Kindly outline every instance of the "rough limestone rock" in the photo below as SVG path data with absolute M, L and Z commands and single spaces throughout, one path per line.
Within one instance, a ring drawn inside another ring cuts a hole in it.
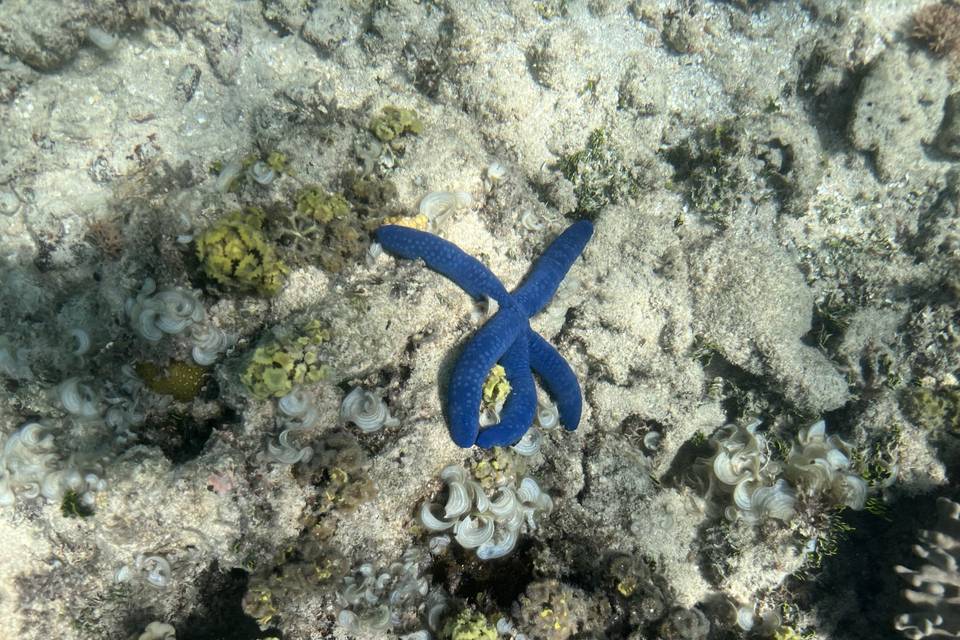
M 805 410 L 817 413 L 837 408 L 846 402 L 848 395 L 844 378 L 829 360 L 819 351 L 802 343 L 800 338 L 810 330 L 814 295 L 805 283 L 799 271 L 782 249 L 750 238 L 741 238 L 709 246 L 691 265 L 691 282 L 694 299 L 694 326 L 707 343 L 716 345 L 727 360 L 751 373 L 771 380 L 788 401 Z
M 861 150 L 875 152 L 877 169 L 881 178 L 885 180 L 897 179 L 927 164 L 922 145 L 932 143 L 943 120 L 944 106 L 949 87 L 945 63 L 930 58 L 925 52 L 909 52 L 899 47 L 887 51 L 879 57 L 866 77 L 854 107 L 851 135 L 854 146 Z
M 955 93 L 948 98 L 945 104 L 945 114 L 943 125 L 937 138 L 937 145 L 940 150 L 945 153 L 955 157 L 960 158 L 960 93 Z

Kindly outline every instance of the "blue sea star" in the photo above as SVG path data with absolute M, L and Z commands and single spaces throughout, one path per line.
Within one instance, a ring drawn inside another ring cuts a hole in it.
M 428 267 L 450 279 L 475 299 L 491 298 L 499 304 L 499 309 L 467 343 L 454 367 L 448 388 L 447 406 L 451 437 L 459 447 L 469 448 L 475 444 L 483 448 L 511 445 L 517 442 L 532 425 L 537 406 L 537 398 L 533 373 L 538 375 L 545 389 L 557 404 L 560 421 L 568 431 L 578 427 L 582 408 L 581 391 L 574 372 L 553 346 L 530 328 L 529 319 L 547 305 L 569 269 L 582 252 L 592 235 L 593 227 L 589 221 L 578 221 L 555 239 L 536 262 L 521 285 L 511 295 L 488 268 L 450 242 L 432 234 L 399 225 L 384 225 L 376 231 L 376 239 L 386 251 L 403 258 L 423 260 Z M 490 370 L 498 361 L 503 366 L 511 389 L 497 423 L 481 430 L 479 420 L 483 384 Z

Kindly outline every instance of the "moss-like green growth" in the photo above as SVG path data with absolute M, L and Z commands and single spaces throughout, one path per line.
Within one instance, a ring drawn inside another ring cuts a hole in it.
M 380 113 L 371 119 L 369 125 L 369 130 L 382 142 L 388 143 L 405 134 L 420 134 L 423 130 L 423 124 L 413 109 L 408 109 L 390 105 L 383 108 Z
M 785 626 L 776 630 L 773 636 L 773 640 L 810 640 L 816 637 L 815 634 L 807 633 L 801 635 L 795 631 L 792 627 Z
M 273 592 L 265 579 L 261 580 L 259 575 L 250 578 L 250 584 L 241 601 L 241 605 L 244 613 L 257 621 L 261 629 L 265 629 L 278 612 L 274 599 Z
M 942 388 L 936 389 L 925 387 L 917 387 L 904 394 L 902 405 L 907 416 L 920 427 L 933 431 L 944 431 L 955 434 L 960 432 L 960 388 Z
M 604 591 L 615 609 L 624 612 L 624 617 L 634 624 L 642 624 L 663 618 L 671 602 L 669 589 L 663 577 L 653 571 L 653 562 L 642 557 L 623 554 L 617 554 L 608 559 L 608 564 L 603 579 Z M 553 609 L 557 611 L 564 602 L 569 605 L 571 613 L 582 617 L 582 613 L 576 614 L 577 600 L 569 587 L 565 587 L 567 597 L 561 600 L 555 596 Z M 600 609 L 596 611 L 602 620 L 609 609 L 600 604 Z M 666 629 L 661 626 L 661 634 L 655 637 L 661 638 L 674 637 L 673 633 L 662 633 Z
M 599 128 L 591 133 L 585 148 L 561 158 L 557 166 L 564 176 L 573 183 L 577 200 L 577 212 L 588 217 L 595 215 L 600 209 L 609 204 L 621 202 L 640 193 L 646 185 L 646 168 L 641 164 L 627 161 L 618 146 L 609 139 L 605 129 Z
M 181 402 L 191 402 L 199 393 L 205 384 L 207 373 L 207 368 L 190 362 L 174 361 L 163 367 L 150 362 L 139 362 L 134 365 L 135 371 L 149 389 L 155 393 L 162 395 L 168 395 Z
M 278 151 L 271 151 L 265 160 L 266 165 L 278 174 L 282 174 L 289 173 L 289 165 L 286 155 Z
M 349 173 L 345 176 L 346 194 L 361 219 L 366 219 L 403 213 L 396 208 L 396 200 L 399 194 L 395 185 L 391 180 L 355 173 Z
M 506 377 L 505 369 L 502 365 L 496 364 L 490 371 L 482 387 L 482 392 L 481 409 L 498 408 L 502 407 L 511 390 L 511 386 Z
M 349 512 L 376 496 L 376 487 L 369 476 L 370 462 L 367 455 L 350 433 L 335 430 L 314 444 L 314 454 L 308 462 L 299 464 L 295 470 L 298 482 L 317 488 L 317 496 L 305 523 L 309 527 L 322 526 L 321 521 L 334 511 Z
M 336 219 L 341 220 L 350 215 L 351 211 L 350 205 L 341 194 L 330 194 L 314 185 L 300 190 L 296 196 L 296 212 L 309 217 L 318 222 L 326 224 Z
M 91 507 L 82 503 L 80 499 L 80 495 L 74 490 L 68 490 L 64 495 L 61 501 L 61 512 L 64 517 L 71 518 L 80 518 L 92 516 L 95 513 Z
M 248 585 L 248 589 L 241 602 L 244 612 L 256 619 L 261 628 L 265 629 L 287 604 L 299 600 L 304 594 L 331 593 L 347 573 L 348 563 L 341 553 L 323 538 L 310 531 L 304 531 L 296 542 L 279 554 L 268 566 L 252 575 Z
M 740 133 L 733 125 L 723 122 L 704 129 L 693 135 L 668 153 L 668 158 L 675 168 L 677 182 L 685 182 L 688 201 L 693 208 L 721 230 L 729 226 L 743 192 L 743 187 L 749 180 L 740 161 L 745 154 Z
M 364 253 L 368 239 L 367 230 L 348 201 L 340 194 L 330 194 L 314 185 L 298 192 L 295 198 L 295 207 L 293 211 L 279 210 L 271 214 L 271 233 L 284 255 L 297 264 L 310 264 L 318 261 L 323 268 L 332 272 L 339 272 L 349 260 L 356 259 Z
M 515 605 L 514 609 L 519 628 L 531 637 L 547 640 L 568 640 L 576 634 L 586 614 L 583 593 L 553 579 L 547 579 L 531 583 Z
M 281 397 L 292 391 L 295 385 L 321 381 L 327 374 L 329 370 L 321 363 L 318 348 L 329 339 L 329 334 L 325 326 L 318 320 L 312 320 L 296 335 L 284 335 L 257 347 L 254 351 L 241 377 L 242 381 L 255 397 L 262 399 L 273 397 Z
M 484 615 L 469 608 L 464 608 L 457 616 L 449 619 L 445 624 L 440 636 L 445 640 L 496 640 L 498 635 L 495 626 L 489 622 Z
M 496 447 L 484 453 L 482 458 L 471 463 L 471 470 L 475 478 L 487 492 L 494 493 L 499 487 L 515 485 L 527 469 L 526 459 L 509 448 Z
M 225 287 L 242 291 L 253 291 L 267 295 L 275 294 L 281 287 L 288 269 L 277 257 L 274 249 L 263 233 L 264 213 L 256 207 L 228 214 L 196 238 L 196 253 L 207 275 Z

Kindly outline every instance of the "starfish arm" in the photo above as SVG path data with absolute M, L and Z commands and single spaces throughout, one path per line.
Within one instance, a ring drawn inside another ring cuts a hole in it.
M 427 266 L 454 282 L 475 299 L 480 299 L 487 296 L 496 300 L 502 305 L 512 305 L 509 294 L 493 273 L 479 261 L 464 252 L 452 243 L 435 235 L 399 225 L 385 225 L 378 228 L 375 233 L 376 239 L 387 252 L 406 259 L 423 259 Z
M 575 430 L 579 424 L 582 408 L 582 394 L 575 374 L 566 361 L 551 344 L 531 329 L 528 340 L 530 363 L 533 370 L 539 377 L 545 389 L 557 404 L 560 420 L 566 430 Z
M 537 406 L 537 395 L 530 364 L 526 332 L 521 333 L 500 359 L 499 363 L 504 367 L 507 379 L 510 383 L 511 389 L 500 415 L 500 421 L 481 430 L 476 441 L 477 446 L 484 448 L 513 445 L 522 438 L 533 422 Z
M 447 405 L 451 436 L 458 447 L 469 448 L 476 443 L 479 431 L 479 415 L 483 384 L 490 370 L 524 332 L 528 330 L 527 319 L 512 306 L 501 309 L 477 331 L 468 342 L 455 364 L 447 391 L 448 398 Z
M 527 277 L 514 293 L 513 298 L 525 311 L 529 317 L 541 310 L 550 301 L 570 267 L 583 251 L 593 232 L 593 224 L 584 220 L 573 224 L 554 240 L 530 270 Z

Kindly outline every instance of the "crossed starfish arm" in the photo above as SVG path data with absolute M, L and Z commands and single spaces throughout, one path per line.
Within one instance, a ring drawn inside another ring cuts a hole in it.
M 509 304 L 510 295 L 500 281 L 487 267 L 452 243 L 438 236 L 411 228 L 398 225 L 385 225 L 378 228 L 375 233 L 376 239 L 386 251 L 396 256 L 413 260 L 422 259 L 429 268 L 443 275 L 456 284 L 477 301 L 486 297 L 494 298 L 500 305 Z
M 528 344 L 531 369 L 538 375 L 543 386 L 552 399 L 556 402 L 561 424 L 567 430 L 575 430 L 579 423 L 582 410 L 582 396 L 580 386 L 574 372 L 566 361 L 551 344 L 534 331 L 530 330 Z
M 593 227 L 591 222 L 583 220 L 573 224 L 554 240 L 537 260 L 520 286 L 516 288 L 512 295 L 514 299 L 524 310 L 527 316 L 531 317 L 543 309 L 554 296 L 561 282 L 592 236 Z
M 511 356 L 503 365 L 511 385 L 511 391 L 508 401 L 517 399 L 517 383 L 526 378 L 532 379 L 530 372 L 528 351 L 524 334 L 528 325 L 524 317 L 521 322 L 517 313 L 509 308 L 500 310 L 478 330 L 465 346 L 454 366 L 447 391 L 447 408 L 451 437 L 458 446 L 469 448 L 476 443 L 480 432 L 479 417 L 483 384 L 491 368 L 511 350 Z M 513 405 L 505 404 L 500 425 L 508 412 L 513 416 L 517 412 Z M 528 418 L 532 422 L 534 407 L 529 412 Z M 514 348 L 519 342 L 521 347 Z M 515 416 L 520 420 L 524 416 Z M 529 427 L 529 422 L 523 429 Z
M 466 448 L 476 445 L 486 448 L 515 444 L 532 425 L 538 403 L 533 373 L 537 374 L 546 390 L 557 404 L 560 420 L 566 429 L 573 430 L 578 426 L 582 408 L 581 392 L 575 374 L 558 352 L 529 326 L 529 318 L 545 306 L 556 291 L 561 281 L 592 236 L 592 223 L 583 220 L 571 226 L 552 243 L 534 265 L 522 285 L 511 295 L 484 265 L 449 242 L 431 234 L 402 226 L 386 225 L 377 230 L 376 237 L 385 250 L 400 257 L 411 259 L 423 259 L 427 266 L 447 277 L 476 299 L 490 297 L 500 302 L 500 309 L 466 344 L 454 367 L 447 391 L 447 408 L 451 437 L 457 445 Z M 483 384 L 490 370 L 498 361 L 503 366 L 511 386 L 498 423 L 481 430 L 479 420 Z

